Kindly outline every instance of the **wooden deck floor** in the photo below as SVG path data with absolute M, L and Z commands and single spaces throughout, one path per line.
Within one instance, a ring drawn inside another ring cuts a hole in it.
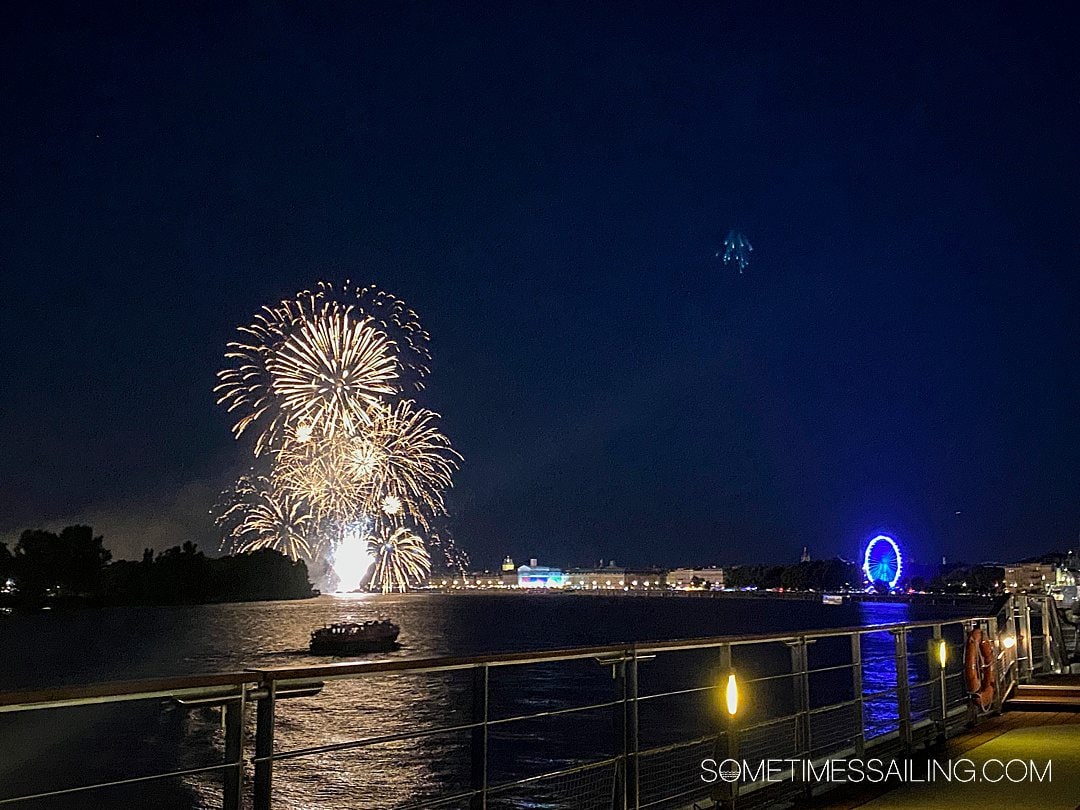
M 1013 758 L 1044 763 L 1049 759 L 1053 764 L 1050 784 L 1026 783 L 952 783 L 885 785 L 842 785 L 798 806 L 802 808 L 887 810 L 963 810 L 1001 806 L 1022 810 L 1080 810 L 1080 712 L 1008 711 L 1001 715 L 983 720 L 976 728 L 950 739 L 942 748 L 914 758 L 924 762 L 929 757 L 939 761 L 969 759 L 978 766 L 990 758 L 1005 761 Z
M 1034 683 L 1038 685 L 1065 686 L 1080 687 L 1080 674 L 1055 674 L 1051 675 L 1039 675 L 1035 677 Z

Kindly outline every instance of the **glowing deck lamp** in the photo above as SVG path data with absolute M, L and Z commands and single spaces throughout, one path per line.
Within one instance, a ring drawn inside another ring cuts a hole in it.
M 1008 634 L 1003 637 L 1001 641 L 1002 645 L 1005 649 L 1012 649 L 1016 644 L 1016 639 L 1014 635 Z
M 941 668 L 945 669 L 947 661 L 947 647 L 945 639 L 936 639 L 937 651 L 937 657 Z
M 737 681 L 734 673 L 730 673 L 728 677 L 725 693 L 726 707 L 728 715 L 733 717 L 737 713 L 738 707 L 738 698 L 739 700 Z

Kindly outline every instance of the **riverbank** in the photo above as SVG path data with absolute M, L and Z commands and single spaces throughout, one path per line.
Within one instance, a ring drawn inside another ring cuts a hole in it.
M 1002 597 L 982 594 L 932 594 L 922 593 L 900 594 L 882 594 L 858 592 L 829 592 L 752 590 L 681 590 L 654 588 L 621 590 L 615 589 L 520 589 L 516 588 L 474 589 L 434 588 L 413 592 L 418 595 L 433 593 L 460 596 L 497 596 L 501 595 L 536 598 L 578 597 L 641 598 L 683 598 L 788 601 L 823 603 L 825 595 L 841 597 L 844 603 L 905 604 L 978 609 Z

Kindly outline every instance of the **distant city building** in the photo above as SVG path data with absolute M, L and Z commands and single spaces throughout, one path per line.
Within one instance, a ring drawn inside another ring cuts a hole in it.
M 429 585 L 436 588 L 461 589 L 465 588 L 470 589 L 480 588 L 487 589 L 492 588 L 509 587 L 504 581 L 504 577 L 500 572 L 482 571 L 437 575 L 430 576 Z M 509 585 L 516 585 L 516 571 L 513 580 Z
M 1034 592 L 1055 594 L 1061 599 L 1062 589 L 1073 588 L 1077 585 L 1076 575 L 1066 567 L 1047 563 L 1023 563 L 1021 564 L 1005 566 L 1005 590 L 1009 593 Z
M 1078 581 L 1076 572 L 1065 566 L 1055 566 L 1054 582 L 1047 591 L 1058 601 L 1062 602 L 1066 607 L 1073 605 L 1078 599 Z
M 666 588 L 689 589 L 721 589 L 724 584 L 724 572 L 720 567 L 687 568 L 676 569 L 670 572 L 655 568 L 631 568 L 617 565 L 614 560 L 602 561 L 595 567 L 565 569 L 560 567 L 541 566 L 536 558 L 531 558 L 528 564 L 514 567 L 512 559 L 508 555 L 501 564 L 499 571 L 474 571 L 461 574 L 446 574 L 433 576 L 430 581 L 430 587 L 446 589 L 528 589 L 549 588 L 602 591 L 631 591 L 660 590 Z
M 722 589 L 724 585 L 724 572 L 722 568 L 716 567 L 708 567 L 704 568 L 679 568 L 669 571 L 666 578 L 668 586 L 676 589 L 683 590 L 694 588 L 713 589 Z
M 631 569 L 615 565 L 611 560 L 607 566 L 601 565 L 595 568 L 575 568 L 567 570 L 567 587 L 584 590 L 640 590 L 664 587 L 666 580 L 664 572 L 656 569 Z
M 504 559 L 501 568 L 501 586 L 506 587 L 516 587 L 518 583 L 518 578 L 517 569 L 512 558 L 508 554 Z
M 1047 593 L 1048 583 L 1053 581 L 1054 573 L 1053 565 L 1038 563 L 1022 564 L 1005 566 L 1004 588 L 1007 593 L 1035 592 Z
M 538 565 L 538 561 L 533 557 L 528 565 L 522 565 L 517 570 L 517 587 L 522 588 L 560 588 L 565 586 L 566 575 L 562 569 Z

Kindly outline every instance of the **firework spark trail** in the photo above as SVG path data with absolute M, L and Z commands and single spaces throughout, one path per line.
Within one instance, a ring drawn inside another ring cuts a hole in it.
M 383 514 L 399 525 L 405 518 L 429 530 L 428 517 L 446 514 L 443 491 L 451 486 L 460 456 L 451 448 L 449 440 L 438 429 L 439 414 L 415 406 L 411 400 L 403 400 L 390 407 L 380 408 L 373 415 L 370 433 L 372 471 L 364 483 L 365 495 L 364 509 L 369 514 Z
M 219 383 L 213 390 L 218 396 L 217 403 L 226 405 L 227 413 L 237 413 L 239 417 L 232 427 L 234 437 L 238 439 L 250 427 L 261 422 L 262 430 L 256 441 L 255 456 L 261 455 L 267 441 L 278 434 L 284 415 L 276 408 L 267 362 L 274 352 L 302 322 L 302 314 L 294 302 L 284 301 L 277 307 L 264 307 L 255 315 L 253 324 L 238 327 L 242 339 L 228 343 L 225 358 L 233 365 L 218 372 Z
M 398 349 L 398 358 L 404 386 L 421 390 L 423 386 L 422 378 L 429 373 L 432 356 L 430 350 L 430 336 L 420 323 L 417 313 L 405 305 L 401 299 L 372 285 L 360 287 L 347 280 L 339 287 L 335 287 L 331 282 L 319 281 L 313 293 L 302 293 L 298 298 L 306 294 L 317 300 L 334 301 L 353 308 L 364 316 L 372 318 Z
M 364 514 L 365 494 L 356 455 L 369 443 L 364 439 L 348 435 L 343 430 L 337 430 L 332 437 L 328 437 L 318 430 L 312 430 L 305 439 L 294 437 L 285 440 L 275 454 L 272 477 L 280 490 L 309 503 L 314 523 L 323 530 L 320 534 L 336 536 L 336 532 L 326 530 L 328 526 L 342 526 L 353 522 Z
M 370 425 L 356 436 L 339 429 L 329 436 L 316 429 L 305 430 L 304 436 L 287 439 L 276 453 L 274 480 L 281 489 L 310 504 L 316 523 L 331 519 L 347 522 L 352 516 L 363 514 L 374 518 L 379 528 L 395 528 L 407 522 L 429 529 L 431 517 L 445 514 L 443 490 L 451 486 L 458 456 L 437 426 L 438 415 L 407 400 L 388 408 L 377 408 L 370 413 Z
M 414 586 L 423 582 L 430 575 L 431 565 L 430 556 L 421 538 L 404 527 L 399 527 L 381 541 L 373 537 L 372 548 L 375 559 L 371 581 L 371 587 L 386 593 L 396 590 L 403 592 Z
M 368 411 L 380 402 L 379 395 L 394 395 L 397 376 L 394 348 L 386 336 L 375 328 L 373 319 L 367 318 L 357 321 L 349 310 L 342 311 L 325 306 L 312 321 L 306 321 L 267 360 L 266 367 L 270 375 L 272 392 L 278 397 L 289 421 L 320 427 L 329 438 L 339 429 L 352 433 L 371 421 Z
M 274 548 L 296 559 L 309 558 L 312 550 L 308 541 L 311 519 L 304 502 L 276 489 L 270 480 L 262 476 L 242 476 L 229 496 L 230 504 L 217 518 L 218 525 L 228 528 L 226 538 L 236 551 L 243 553 L 263 548 Z
M 426 541 L 430 554 L 436 550 L 440 552 L 443 563 L 447 569 L 463 574 L 467 571 L 470 563 L 469 555 L 457 545 L 449 531 L 445 528 L 440 530 L 433 530 L 428 535 Z

